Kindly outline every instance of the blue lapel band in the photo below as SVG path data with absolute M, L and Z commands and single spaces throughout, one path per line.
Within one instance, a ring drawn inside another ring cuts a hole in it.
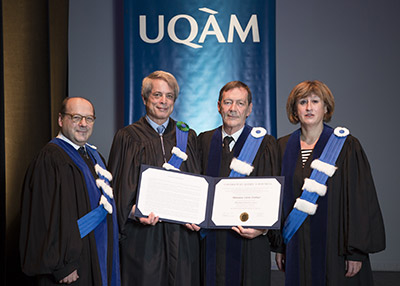
M 186 152 L 188 136 L 189 131 L 189 127 L 186 123 L 179 121 L 176 124 L 176 147 L 180 149 L 181 151 L 185 153 Z M 183 159 L 174 154 L 173 153 L 168 163 L 178 169 L 179 169 L 183 161 Z
M 97 205 L 99 206 L 92 205 L 92 211 L 87 214 L 79 219 L 78 220 L 78 224 L 82 239 L 84 237 L 92 231 L 104 220 L 108 213 L 105 209 L 103 205 Z M 107 169 L 104 164 L 97 151 L 86 144 L 86 149 L 91 156 L 95 159 L 96 163 L 100 165 L 103 169 Z M 104 195 L 112 206 L 114 211 L 116 210 L 115 206 L 115 202 L 100 188 L 102 195 Z M 99 178 L 105 181 L 107 185 L 111 185 L 110 184 L 109 180 L 100 174 L 98 174 Z M 95 200 L 92 201 L 95 202 Z
M 292 209 L 295 201 L 293 187 L 293 180 L 297 164 L 299 162 L 301 129 L 298 129 L 291 135 L 287 143 L 282 163 L 282 168 L 281 173 L 285 178 L 285 186 L 283 202 L 283 217 L 286 218 Z M 305 263 L 299 260 L 299 240 L 296 233 L 286 246 L 286 267 L 285 265 L 286 278 L 285 285 L 299 285 L 300 274 L 299 271 L 299 263 Z M 320 221 L 326 221 L 326 208 L 320 204 L 327 200 L 320 200 L 319 205 L 319 213 L 311 218 L 311 237 L 312 239 L 316 238 L 321 240 L 317 243 L 318 249 L 316 252 L 318 257 L 314 257 L 314 253 L 311 253 L 313 261 L 325 261 L 325 256 L 324 252 L 326 239 L 326 233 L 320 229 L 327 223 L 320 223 Z M 328 126 L 324 124 L 324 129 L 313 151 L 312 156 L 315 158 L 319 158 L 333 130 Z M 321 216 L 318 221 L 314 222 L 312 219 L 316 217 Z M 321 269 L 325 269 L 323 264 Z
M 347 136 L 338 137 L 333 133 L 331 128 L 330 130 L 329 130 L 331 134 L 327 143 L 319 159 L 321 161 L 330 165 L 334 166 L 338 157 L 340 153 Z M 285 222 L 283 230 L 283 236 L 285 244 L 287 244 L 304 221 L 307 218 L 308 214 L 304 212 L 294 208 L 290 213 Z M 319 183 L 325 185 L 329 176 L 326 174 L 315 169 L 311 173 L 310 179 L 314 180 Z M 319 197 L 318 193 L 310 192 L 306 189 L 304 189 L 300 198 L 313 204 L 315 204 Z
M 238 160 L 250 164 L 252 164 L 265 135 L 256 137 L 254 137 L 251 132 L 251 136 L 247 136 L 247 140 L 246 140 L 242 149 L 238 157 Z M 238 171 L 232 170 L 229 177 L 245 177 L 246 175 L 236 172 Z

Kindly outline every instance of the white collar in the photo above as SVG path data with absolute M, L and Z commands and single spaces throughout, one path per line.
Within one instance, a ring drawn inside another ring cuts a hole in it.
M 223 127 L 222 125 L 222 138 L 226 138 L 224 137 L 229 136 L 233 137 L 235 143 L 238 140 L 244 128 L 244 126 L 239 130 L 233 134 L 230 135 L 226 133 Z
M 56 137 L 68 143 L 72 146 L 77 150 L 82 146 L 80 146 L 74 143 L 63 134 L 62 134 L 61 130 Z

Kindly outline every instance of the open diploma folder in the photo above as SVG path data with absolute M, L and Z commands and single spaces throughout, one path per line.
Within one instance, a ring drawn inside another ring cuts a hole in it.
M 284 177 L 268 177 L 218 178 L 174 171 L 170 171 L 152 166 L 142 165 L 135 212 L 135 217 L 146 217 L 152 212 L 163 221 L 181 224 L 193 223 L 203 228 L 230 228 L 237 225 L 261 229 L 280 229 L 280 219 L 282 199 L 281 193 L 283 189 Z

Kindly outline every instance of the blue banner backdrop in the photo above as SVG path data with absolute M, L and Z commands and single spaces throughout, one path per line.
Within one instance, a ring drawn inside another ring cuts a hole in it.
M 176 0 L 163 1 L 155 0 L 124 0 L 124 125 L 133 123 L 146 113 L 141 97 L 141 83 L 144 77 L 156 70 L 164 70 L 174 74 L 180 87 L 180 93 L 171 118 L 187 122 L 197 133 L 220 126 L 221 122 L 217 109 L 219 91 L 228 81 L 241 80 L 249 86 L 253 94 L 253 111 L 247 121 L 249 125 L 266 127 L 269 133 L 276 136 L 276 82 L 275 59 L 275 0 L 232 0 L 228 1 L 220 0 L 198 1 Z

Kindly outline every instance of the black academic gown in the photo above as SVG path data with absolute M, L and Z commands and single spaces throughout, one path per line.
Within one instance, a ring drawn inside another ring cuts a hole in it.
M 270 285 L 270 270 L 271 264 L 269 235 L 261 235 L 253 239 L 245 239 L 232 230 L 213 230 L 216 234 L 216 275 L 215 279 L 216 285 L 231 285 L 229 272 L 235 265 L 231 268 L 231 263 L 234 258 L 230 255 L 238 251 L 237 247 L 232 248 L 230 243 L 227 243 L 226 237 L 231 235 L 239 241 L 241 252 L 239 272 L 237 276 L 240 281 L 232 281 L 237 285 Z M 253 163 L 254 169 L 250 176 L 275 176 L 279 174 L 279 168 L 277 158 L 277 146 L 275 138 L 267 134 L 263 140 L 255 157 Z M 216 129 L 202 133 L 198 137 L 199 153 L 201 164 L 203 174 L 208 174 L 209 156 L 212 138 Z M 206 249 L 207 245 L 208 235 L 202 241 L 202 273 L 203 285 L 206 285 L 206 265 L 211 262 L 207 260 Z M 228 165 L 220 170 L 219 176 L 229 176 L 230 171 Z M 243 145 L 236 143 L 231 154 L 239 154 Z M 243 143 L 246 141 L 239 138 Z M 222 135 L 220 141 L 222 145 Z
M 90 203 L 84 177 L 80 170 L 62 148 L 55 144 L 49 142 L 31 163 L 27 171 L 23 187 L 21 213 L 20 253 L 23 272 L 30 276 L 36 276 L 38 285 L 59 285 L 59 281 L 77 269 L 79 278 L 73 285 L 101 285 L 101 277 L 94 234 L 93 231 L 81 240 L 77 220 L 91 211 Z M 110 215 L 107 215 L 108 233 L 109 250 L 112 249 L 112 220 Z M 109 259 L 109 270 L 112 262 Z
M 109 160 L 109 168 L 113 175 L 114 190 L 117 206 L 121 237 L 120 249 L 121 253 L 121 275 L 122 285 L 146 286 L 151 285 L 200 285 L 199 238 L 198 233 L 189 230 L 183 225 L 159 222 L 154 226 L 143 225 L 137 221 L 128 218 L 130 212 L 136 201 L 138 183 L 141 165 L 144 164 L 161 167 L 164 162 L 160 138 L 157 132 L 150 126 L 144 116 L 138 121 L 118 131 L 113 142 Z M 190 129 L 186 153 L 189 158 L 181 164 L 181 171 L 199 173 L 199 167 L 196 157 L 196 133 Z M 164 133 L 163 138 L 167 162 L 170 158 L 172 149 L 176 144 L 176 122 L 171 119 Z
M 336 162 L 338 168 L 332 178 L 327 181 L 327 195 L 319 198 L 317 202 L 318 206 L 316 214 L 307 218 L 289 243 L 296 243 L 295 250 L 290 253 L 286 253 L 286 257 L 293 255 L 294 259 L 294 271 L 286 277 L 287 285 L 326 285 L 330 286 L 339 285 L 360 285 L 364 286 L 373 285 L 373 278 L 368 254 L 380 251 L 385 248 L 385 235 L 383 221 L 370 168 L 367 158 L 358 140 L 350 134 L 347 138 Z M 310 176 L 312 171 L 310 167 L 311 161 L 318 158 L 310 156 L 303 169 L 299 151 L 293 178 L 293 192 L 291 206 L 296 198 L 300 197 L 304 179 Z M 354 278 L 345 278 L 345 260 L 362 261 L 362 269 Z M 281 158 L 283 158 L 290 135 L 278 139 L 279 153 Z M 321 258 L 321 253 L 325 257 L 322 261 L 316 262 L 314 261 Z M 321 241 L 324 243 L 320 249 Z M 292 283 L 288 284 L 289 279 Z

